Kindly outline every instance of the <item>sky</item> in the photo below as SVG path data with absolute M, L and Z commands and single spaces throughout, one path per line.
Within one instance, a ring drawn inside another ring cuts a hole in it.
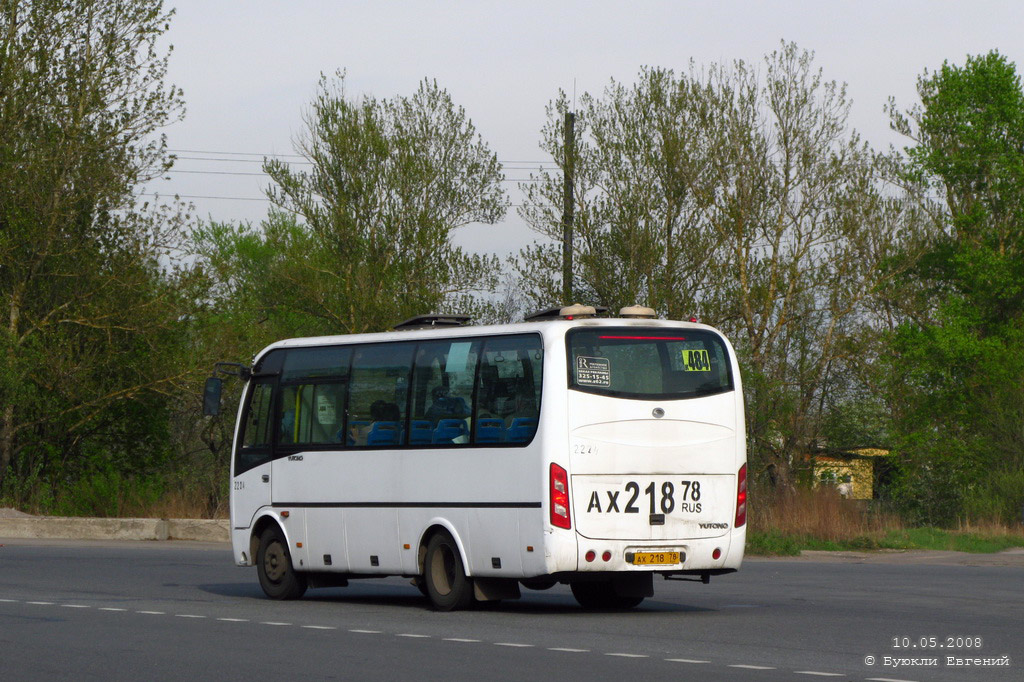
M 260 162 L 265 155 L 294 155 L 294 140 L 303 132 L 303 114 L 316 92 L 319 76 L 345 69 L 348 93 L 383 98 L 413 94 L 422 78 L 436 79 L 464 109 L 513 180 L 528 177 L 530 168 L 551 160 L 538 148 L 547 105 L 559 92 L 600 94 L 611 79 L 631 84 L 643 65 L 686 71 L 691 60 L 698 66 L 739 60 L 758 64 L 784 40 L 812 52 L 826 79 L 846 83 L 852 104 L 850 125 L 877 149 L 906 144 L 889 127 L 883 108 L 891 95 L 904 110 L 916 102 L 915 83 L 922 71 L 995 49 L 1024 69 L 1024 3 L 1011 0 L 803 1 L 621 1 L 525 0 L 448 2 L 303 0 L 164 0 L 177 11 L 165 39 L 174 46 L 167 80 L 183 89 L 187 116 L 164 130 L 171 150 L 180 158 L 166 180 L 154 181 L 146 190 L 192 202 L 199 219 L 259 223 L 269 209 Z M 471 251 L 511 255 L 537 238 L 513 210 L 497 225 L 470 225 L 460 229 L 453 241 Z M 504 183 L 514 205 L 521 200 L 515 181 Z

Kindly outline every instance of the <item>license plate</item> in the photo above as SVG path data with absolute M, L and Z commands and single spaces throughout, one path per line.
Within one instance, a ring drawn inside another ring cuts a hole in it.
M 680 552 L 634 552 L 632 562 L 635 565 L 648 565 L 671 564 L 676 564 L 680 563 Z

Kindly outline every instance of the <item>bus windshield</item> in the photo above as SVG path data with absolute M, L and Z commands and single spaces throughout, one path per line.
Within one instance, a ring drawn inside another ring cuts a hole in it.
M 733 385 L 728 354 L 721 338 L 712 332 L 690 329 L 626 327 L 596 327 L 571 329 L 567 335 L 568 365 L 568 387 L 577 391 L 615 397 L 648 400 L 684 399 L 732 390 Z

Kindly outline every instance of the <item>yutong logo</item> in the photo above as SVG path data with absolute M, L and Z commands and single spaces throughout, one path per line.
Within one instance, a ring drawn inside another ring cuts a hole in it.
M 730 525 L 726 523 L 699 523 L 700 529 L 727 529 Z

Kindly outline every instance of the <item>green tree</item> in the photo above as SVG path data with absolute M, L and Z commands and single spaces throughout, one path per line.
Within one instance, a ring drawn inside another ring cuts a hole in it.
M 495 222 L 503 216 L 509 203 L 500 185 L 503 176 L 497 160 L 465 114 L 434 81 L 424 80 L 412 96 L 381 100 L 372 97 L 350 98 L 346 93 L 344 75 L 324 79 L 306 117 L 307 131 L 297 140 L 297 148 L 310 164 L 309 171 L 272 159 L 264 167 L 275 183 L 267 192 L 274 206 L 261 227 L 208 224 L 196 234 L 196 249 L 217 284 L 218 300 L 265 329 L 264 339 L 301 334 L 355 333 L 384 330 L 403 318 L 448 307 L 465 307 L 475 291 L 493 289 L 499 272 L 495 259 L 468 254 L 450 242 L 453 231 L 471 222 Z
M 785 484 L 792 481 L 792 469 L 822 437 L 822 415 L 842 398 L 842 381 L 865 356 L 874 290 L 896 275 L 879 265 L 918 220 L 914 207 L 881 179 L 880 160 L 846 124 L 850 103 L 842 86 L 824 80 L 811 55 L 788 43 L 765 58 L 764 74 L 741 62 L 680 73 L 658 68 L 643 69 L 632 87 L 613 82 L 599 99 L 585 93 L 577 113 L 575 278 L 572 286 L 584 300 L 614 308 L 641 302 L 676 320 L 696 314 L 729 334 L 741 356 L 748 407 L 748 442 L 754 476 Z M 515 261 L 526 291 L 537 303 L 559 300 L 561 172 L 541 173 L 523 188 L 527 198 L 521 214 L 533 228 L 553 241 L 534 244 Z M 562 166 L 565 156 L 559 122 L 568 105 L 564 94 L 549 106 L 541 146 Z
M 157 0 L 0 0 L 0 306 L 3 320 L 0 343 L 0 485 L 9 492 L 32 477 L 52 483 L 74 479 L 97 457 L 113 466 L 139 470 L 166 444 L 165 396 L 183 373 L 173 362 L 177 298 L 174 282 L 160 265 L 174 247 L 179 215 L 136 203 L 135 187 L 170 167 L 163 138 L 154 134 L 182 112 L 181 91 L 164 83 L 168 56 L 157 47 L 171 17 Z
M 930 188 L 936 196 L 933 211 L 938 229 L 914 273 L 919 291 L 902 324 L 891 334 L 891 399 L 897 419 L 901 471 L 900 500 L 920 521 L 947 524 L 969 516 L 1015 520 L 1024 501 L 1024 417 L 1019 387 L 1024 383 L 1024 136 L 1024 94 L 1015 66 L 996 51 L 983 56 L 968 56 L 964 67 L 946 63 L 935 73 L 926 72 L 917 80 L 920 103 L 905 113 L 890 104 L 892 126 L 915 142 L 906 149 L 906 175 Z
M 514 264 L 534 307 L 545 307 L 561 299 L 562 181 L 567 155 L 574 157 L 574 197 L 575 207 L 573 257 L 576 268 L 572 288 L 580 300 L 612 306 L 647 304 L 676 319 L 696 313 L 700 297 L 713 275 L 701 262 L 714 248 L 714 236 L 697 228 L 701 221 L 700 207 L 693 193 L 707 167 L 707 136 L 699 134 L 708 114 L 705 85 L 684 77 L 677 79 L 670 69 L 644 68 L 633 87 L 612 81 L 601 99 L 584 92 L 575 119 L 575 149 L 565 150 L 562 122 L 570 104 L 564 91 L 547 107 L 547 121 L 542 130 L 541 148 L 556 160 L 558 172 L 542 171 L 521 186 L 526 200 L 518 212 L 533 229 L 549 239 L 526 248 Z

